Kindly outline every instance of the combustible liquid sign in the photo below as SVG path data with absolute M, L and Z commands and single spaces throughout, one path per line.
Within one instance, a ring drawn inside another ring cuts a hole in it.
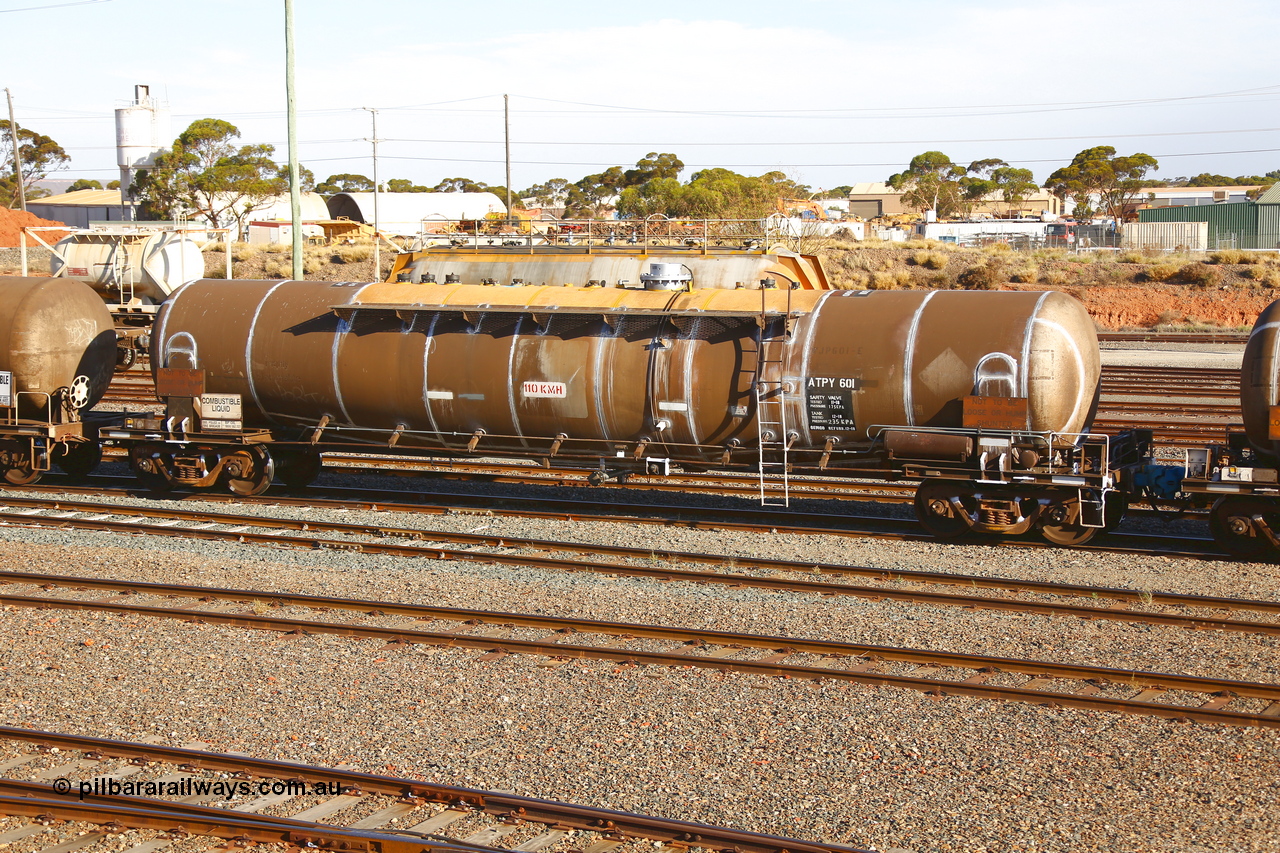
M 531 381 L 524 381 L 521 387 L 523 396 L 527 398 L 565 398 L 567 394 L 567 387 L 565 383 L 561 382 Z

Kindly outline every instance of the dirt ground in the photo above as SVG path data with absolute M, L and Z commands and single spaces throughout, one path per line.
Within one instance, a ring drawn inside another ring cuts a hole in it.
M 23 211 L 0 208 L 0 247 L 19 247 L 19 233 L 22 227 L 53 226 L 61 225 L 64 223 L 44 219 Z M 67 232 L 56 231 L 52 232 L 41 232 L 40 238 L 51 244 L 66 236 Z M 29 238 L 28 245 L 36 245 Z
M 1142 329 L 1179 330 L 1249 329 L 1260 311 L 1280 296 L 1280 254 L 1226 252 L 1192 256 L 1148 255 L 1133 252 L 1094 256 L 1071 254 L 1059 249 L 1015 253 L 1003 248 L 971 249 L 919 242 L 906 244 L 854 243 L 829 246 L 818 251 L 829 279 L 834 286 L 847 289 L 957 289 L 1060 290 L 1082 301 L 1101 330 Z M 370 245 L 307 247 L 304 258 L 304 277 L 323 281 L 369 281 L 375 278 Z M 232 250 L 235 279 L 290 278 L 291 262 L 287 246 L 255 247 L 235 243 Z M 225 250 L 213 249 L 205 253 L 208 277 L 225 277 Z M 18 267 L 0 249 L 0 275 L 17 275 Z M 395 256 L 388 248 L 381 253 L 381 279 L 386 279 Z M 0 211 L 7 221 L 16 221 L 12 211 Z
M 1280 297 L 1280 258 L 1249 257 L 1250 263 L 1209 263 L 1204 257 L 1096 258 L 1052 250 L 1029 253 L 944 247 L 939 244 L 909 244 L 905 247 L 854 244 L 828 247 L 820 252 L 828 277 L 836 287 L 855 289 L 974 289 L 1061 290 L 1083 302 L 1100 329 L 1247 329 L 1270 302 Z M 303 263 L 306 277 L 329 281 L 364 281 L 372 278 L 373 265 L 366 246 L 330 248 L 309 246 Z M 289 276 L 288 252 L 234 247 L 235 278 L 277 278 Z M 222 276 L 226 256 L 220 251 L 207 253 L 206 263 L 211 275 Z M 382 252 L 383 277 L 390 271 L 393 256 L 390 251 Z M 1189 266 L 1188 277 L 1197 278 L 1202 267 L 1207 280 L 1181 280 L 1178 275 Z M 1163 281 L 1152 280 L 1152 275 L 1169 277 Z

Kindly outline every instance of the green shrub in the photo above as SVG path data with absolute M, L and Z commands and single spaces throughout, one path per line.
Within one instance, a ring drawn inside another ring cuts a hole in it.
M 978 265 L 965 270 L 957 276 L 957 283 L 966 290 L 992 290 L 996 289 L 1007 280 L 1003 269 L 996 265 L 988 263 Z
M 1203 263 L 1194 262 L 1185 265 L 1178 270 L 1176 275 L 1177 279 L 1197 288 L 1210 288 L 1219 285 L 1223 278 L 1222 272 L 1216 268 Z

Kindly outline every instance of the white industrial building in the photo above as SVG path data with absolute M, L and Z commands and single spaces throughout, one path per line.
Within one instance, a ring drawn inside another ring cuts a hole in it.
M 490 214 L 506 215 L 506 207 L 502 199 L 492 193 L 377 193 L 379 230 L 386 236 L 414 236 L 423 231 L 423 220 L 474 220 L 483 219 Z M 328 200 L 329 215 L 335 219 L 343 218 L 370 224 L 374 223 L 374 193 L 370 192 L 338 193 Z

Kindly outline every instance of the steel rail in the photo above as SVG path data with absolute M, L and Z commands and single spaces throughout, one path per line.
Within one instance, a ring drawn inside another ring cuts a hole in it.
M 140 763 L 169 763 L 184 768 L 250 773 L 261 778 L 306 779 L 349 786 L 358 790 L 472 809 L 503 818 L 612 834 L 616 836 L 682 843 L 728 853 L 856 853 L 853 848 L 723 828 L 713 826 L 455 786 L 441 785 L 417 780 L 204 751 L 0 726 L 0 738 L 98 755 L 123 758 Z
M 191 811 L 177 811 L 102 802 L 88 803 L 65 799 L 45 799 L 0 793 L 0 813 L 49 820 L 53 819 L 109 826 L 113 828 L 158 830 L 172 838 L 183 839 L 193 835 L 258 844 L 288 844 L 295 847 L 358 853 L 421 853 L 425 851 L 451 851 L 455 853 L 475 853 L 475 848 L 465 846 L 329 825 L 304 827 L 258 820 L 248 815 L 242 817 L 228 811 L 221 815 L 201 815 Z
M 1121 602 L 1280 614 L 1280 602 L 1145 591 L 970 575 L 758 558 L 610 545 L 600 545 L 507 536 L 231 514 L 27 499 L 22 504 L 62 511 L 62 516 L 47 517 L 0 512 L 0 520 L 19 525 L 45 521 L 44 527 L 63 528 L 83 522 L 90 529 L 149 533 L 214 540 L 373 552 L 391 555 L 606 573 L 748 586 L 783 591 L 849 595 L 865 598 L 1054 614 L 1070 613 L 1085 618 L 1257 633 L 1275 633 L 1280 626 L 1248 620 L 1231 620 L 1218 617 L 1119 610 L 1115 608 L 1021 601 L 964 594 L 911 591 L 810 580 L 764 577 L 736 572 L 706 572 L 620 563 L 618 559 L 662 560 L 675 563 L 715 565 L 811 575 L 816 573 L 1011 591 L 1110 599 Z M 467 550 L 443 549 L 436 545 L 400 545 L 279 536 L 280 529 L 298 532 L 334 532 L 350 535 L 390 537 L 467 546 Z M 181 528 L 102 519 L 105 513 L 237 525 L 231 530 Z M 470 550 L 478 547 L 587 555 L 593 559 L 523 556 Z M 0 582 L 55 583 L 45 574 L 0 571 Z M 66 511 L 99 513 L 90 519 L 66 518 Z M 91 578 L 74 578 L 80 584 L 105 583 Z M 248 535 L 250 527 L 263 528 L 270 532 Z
M 588 483 L 589 468 L 543 468 L 512 462 L 421 459 L 412 464 L 413 473 L 433 475 L 433 479 L 552 487 L 650 491 L 748 496 L 758 498 L 760 487 L 758 476 L 733 472 L 676 473 L 655 478 L 641 474 L 629 475 L 624 482 L 611 481 L 597 485 Z M 914 503 L 918 480 L 906 477 L 892 481 L 839 478 L 823 478 L 793 475 L 789 480 L 789 491 L 795 498 L 893 504 Z M 398 475 L 402 472 L 395 466 L 390 470 L 378 467 L 383 464 L 397 466 L 398 458 L 386 456 L 324 453 L 324 468 L 329 471 L 377 473 Z M 1188 510 L 1169 500 L 1156 500 L 1157 510 L 1130 506 L 1125 516 L 1165 516 L 1175 510 L 1192 517 L 1206 514 L 1200 510 Z M 106 447 L 103 456 L 124 459 L 128 454 L 117 448 Z M 766 493 L 782 492 L 779 487 L 766 483 Z M 39 490 L 42 486 L 29 486 L 24 488 Z M 671 482 L 684 484 L 672 487 Z
M 1210 332 L 1166 332 L 1138 330 L 1140 331 L 1104 331 L 1096 333 L 1099 341 L 1114 342 L 1174 342 L 1197 343 L 1245 343 L 1250 333 L 1246 331 L 1238 331 L 1226 330 Z
M 256 812 L 245 812 L 234 807 L 222 808 L 188 802 L 119 794 L 109 795 L 77 792 L 59 792 L 52 784 L 0 778 L 0 796 L 33 798 L 55 803 L 68 803 L 67 796 L 75 796 L 77 802 L 104 807 L 94 812 L 123 807 L 143 810 L 158 816 L 163 814 L 172 816 L 170 826 L 189 828 L 180 822 L 191 816 L 198 820 L 220 822 L 229 817 L 242 823 L 277 826 L 301 830 L 299 846 L 353 850 L 350 840 L 351 833 L 372 834 L 380 840 L 403 842 L 412 838 L 433 839 L 441 847 L 462 853 L 511 853 L 505 849 L 447 838 L 439 835 L 384 828 L 373 831 L 348 828 L 338 824 L 325 824 Z M 129 826 L 113 821 L 112 830 L 159 827 Z M 354 787 L 344 786 L 341 790 L 345 795 L 357 791 Z M 60 818 L 70 821 L 83 820 L 78 814 Z M 254 840 L 246 836 L 235 837 L 237 842 Z M 55 812 L 42 814 L 37 817 L 59 817 Z M 326 833 L 332 829 L 342 834 Z
M 837 680 L 872 685 L 904 688 L 939 696 L 955 695 L 1212 722 L 1280 728 L 1280 685 L 939 651 L 629 623 L 612 623 L 499 612 L 489 613 L 485 623 L 618 636 L 773 650 L 775 655 L 758 660 L 739 660 L 680 652 L 656 652 L 604 646 L 567 644 L 555 639 L 523 640 L 394 627 L 375 626 L 243 613 L 229 613 L 41 597 L 0 595 L 0 603 L 12 606 L 114 613 L 275 631 L 285 634 L 326 634 L 388 642 L 477 649 L 487 653 L 536 655 L 554 658 L 606 660 L 624 664 L 693 667 L 776 677 Z M 990 673 L 1018 673 L 1033 676 L 1026 684 L 1052 679 L 1120 685 L 1136 690 L 1135 697 L 1174 689 L 1227 699 L 1243 697 L 1270 700 L 1267 711 L 1260 713 L 1224 710 L 1215 698 L 1200 706 L 1169 705 L 1143 699 L 1102 697 L 1019 686 L 994 686 L 983 683 Z M 879 661 L 913 663 L 927 669 L 952 668 L 972 670 L 976 674 L 962 681 L 874 672 Z M 867 659 L 865 663 L 847 669 L 779 662 L 795 653 Z

